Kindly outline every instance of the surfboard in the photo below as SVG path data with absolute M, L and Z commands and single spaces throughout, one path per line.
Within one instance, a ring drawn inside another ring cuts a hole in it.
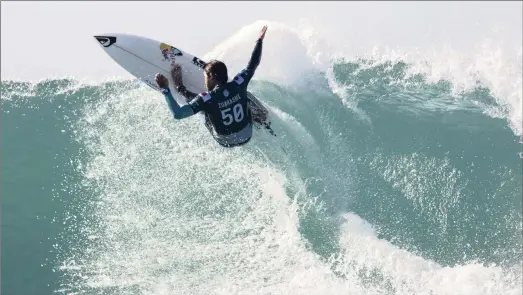
M 203 74 L 202 69 L 205 63 L 195 56 L 188 53 L 166 43 L 158 41 L 145 37 L 122 33 L 118 34 L 106 34 L 94 36 L 104 50 L 111 58 L 128 72 L 155 90 L 160 91 L 155 81 L 155 77 L 156 73 L 160 73 L 169 79 L 169 85 L 175 98 L 179 104 L 186 104 L 185 99 L 179 95 L 174 91 L 170 71 L 173 65 L 177 64 L 182 67 L 182 75 L 184 84 L 188 90 L 195 93 L 199 93 L 205 90 Z
M 184 98 L 173 89 L 173 83 L 170 72 L 173 65 L 180 65 L 182 68 L 182 74 L 183 82 L 187 89 L 194 93 L 199 93 L 206 90 L 204 82 L 203 68 L 206 63 L 197 57 L 172 45 L 145 37 L 130 34 L 116 33 L 93 36 L 102 48 L 113 60 L 138 79 L 157 91 L 161 91 L 158 87 L 155 81 L 155 77 L 156 73 L 160 73 L 169 79 L 169 86 L 177 102 L 182 105 L 186 103 Z M 254 118 L 256 113 L 269 113 L 259 100 L 249 93 L 249 98 L 252 103 L 250 108 Z M 266 122 L 255 122 L 263 124 Z

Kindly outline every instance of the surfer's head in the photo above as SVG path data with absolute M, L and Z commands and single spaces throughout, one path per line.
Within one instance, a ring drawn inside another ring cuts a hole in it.
M 222 62 L 217 60 L 211 60 L 204 66 L 204 70 L 205 82 L 206 87 L 209 91 L 215 88 L 217 85 L 227 83 L 228 79 L 228 73 L 226 65 Z

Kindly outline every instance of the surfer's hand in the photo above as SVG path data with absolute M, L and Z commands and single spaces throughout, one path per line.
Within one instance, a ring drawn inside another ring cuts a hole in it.
M 183 84 L 183 82 L 181 68 L 179 65 L 175 65 L 171 70 L 171 75 L 174 83 L 176 87 L 182 86 Z
M 167 88 L 169 86 L 169 82 L 167 78 L 161 74 L 159 73 L 157 73 L 155 77 L 155 80 L 159 87 L 162 88 Z
M 267 29 L 267 25 L 265 25 L 261 30 L 259 34 L 259 39 L 262 40 L 263 40 Z

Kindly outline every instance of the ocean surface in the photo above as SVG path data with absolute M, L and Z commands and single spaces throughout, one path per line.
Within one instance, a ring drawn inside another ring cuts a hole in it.
M 472 294 L 520 295 L 523 291 L 521 80 L 521 51 L 518 64 L 476 72 L 464 82 L 452 75 L 434 79 L 434 72 L 420 71 L 418 63 L 397 58 L 335 58 L 322 70 L 304 70 L 295 81 L 284 81 L 284 64 L 263 59 L 276 73 L 273 80 L 255 77 L 249 89 L 269 107 L 276 137 L 258 129 L 248 146 L 224 150 L 210 137 L 199 116 L 174 122 L 161 95 L 136 80 L 117 79 L 91 84 L 72 78 L 51 78 L 36 82 L 1 80 L 1 90 L 2 295 L 85 294 Z

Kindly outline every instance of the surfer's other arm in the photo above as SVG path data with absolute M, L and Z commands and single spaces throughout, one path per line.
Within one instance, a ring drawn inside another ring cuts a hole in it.
M 245 86 L 247 84 L 253 76 L 261 60 L 263 40 L 268 26 L 264 26 L 260 32 L 259 36 L 257 40 L 250 59 L 246 68 L 241 72 L 240 72 L 239 76 L 241 76 L 245 82 Z M 234 78 L 238 80 L 238 76 Z
M 168 79 L 164 76 L 158 73 L 155 78 L 158 85 L 162 90 L 162 92 L 171 111 L 175 119 L 183 119 L 191 116 L 196 113 L 193 108 L 190 104 L 185 104 L 187 105 L 180 106 L 173 97 L 168 84 Z

